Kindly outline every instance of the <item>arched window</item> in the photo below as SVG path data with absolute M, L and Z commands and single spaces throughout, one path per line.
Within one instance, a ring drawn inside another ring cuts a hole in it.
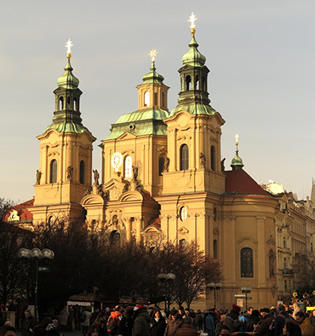
M 159 159 L 159 176 L 162 176 L 162 174 L 164 170 L 165 158 L 164 156 L 160 156 Z
M 110 237 L 110 244 L 113 245 L 119 245 L 120 243 L 120 233 L 116 230 L 115 230 L 111 232 Z
M 63 110 L 63 97 L 60 97 L 59 100 L 59 109 L 58 107 L 59 111 Z
M 242 248 L 241 251 L 241 257 L 240 255 L 241 261 L 241 277 L 244 278 L 253 278 L 253 252 L 251 248 Z
M 50 168 L 50 183 L 56 183 L 57 181 L 57 162 L 55 159 L 51 161 Z
M 185 239 L 181 239 L 179 242 L 179 247 L 182 249 L 186 249 L 187 245 L 187 240 Z
M 216 259 L 218 258 L 218 251 L 217 240 L 213 240 L 213 258 Z
M 77 98 L 74 98 L 74 111 L 78 111 L 78 107 Z
M 198 90 L 200 89 L 200 85 L 199 78 L 200 77 L 196 76 L 195 81 L 195 89 Z
M 313 252 L 313 243 L 311 241 L 311 252 Z
M 211 146 L 211 168 L 214 172 L 216 170 L 215 167 L 216 166 L 215 161 L 215 147 L 213 146 Z
M 125 161 L 125 165 L 124 169 L 125 175 L 124 173 L 125 177 L 126 178 L 131 178 L 132 176 L 132 160 L 131 156 L 126 156 Z
M 283 247 L 286 248 L 286 237 L 283 237 Z
M 185 144 L 183 144 L 180 148 L 180 170 L 188 170 L 189 168 L 189 150 L 187 145 Z
M 80 183 L 83 184 L 84 184 L 85 168 L 85 163 L 82 159 L 80 162 Z
M 161 97 L 161 107 L 164 108 L 166 107 L 165 100 L 165 94 L 166 93 L 162 92 Z
M 215 206 L 213 209 L 213 218 L 215 222 L 217 219 L 217 210 Z
M 186 77 L 186 91 L 189 91 L 191 88 L 191 77 L 192 76 L 188 75 Z
M 148 91 L 146 91 L 144 95 L 144 106 L 149 106 L 150 104 L 150 95 Z

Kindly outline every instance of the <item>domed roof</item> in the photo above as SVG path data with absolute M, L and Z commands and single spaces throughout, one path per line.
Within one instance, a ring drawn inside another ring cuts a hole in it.
M 242 168 L 244 165 L 242 160 L 238 155 L 238 150 L 234 158 L 232 159 L 231 166 L 234 169 L 232 170 L 237 170 L 242 169 Z
M 206 61 L 206 57 L 199 52 L 197 48 L 199 46 L 195 39 L 195 36 L 193 35 L 190 43 L 189 44 L 190 48 L 188 52 L 182 57 L 182 62 L 184 65 L 199 66 L 204 66 L 204 65 Z
M 74 89 L 78 88 L 79 83 L 79 79 L 75 77 L 72 73 L 73 68 L 71 66 L 70 62 L 70 58 L 68 58 L 68 61 L 66 67 L 64 68 L 65 72 L 61 77 L 59 77 L 57 81 L 58 87 L 69 89 Z

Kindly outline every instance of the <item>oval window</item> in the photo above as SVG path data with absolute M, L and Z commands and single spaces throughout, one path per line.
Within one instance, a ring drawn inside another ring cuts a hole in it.
M 184 206 L 180 208 L 180 219 L 181 221 L 185 221 L 187 217 L 187 210 L 185 206 Z

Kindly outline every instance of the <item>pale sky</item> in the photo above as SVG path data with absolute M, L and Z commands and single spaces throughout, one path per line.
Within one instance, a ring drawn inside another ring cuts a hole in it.
M 0 172 L 0 196 L 14 201 L 25 201 L 33 197 L 36 171 L 39 167 L 39 142 L 36 138 L 51 123 L 55 106 L 53 90 L 57 88 L 57 78 L 63 74 L 67 59 L 65 44 L 70 37 L 73 42 L 71 63 L 74 69 L 73 73 L 80 80 L 81 98 L 81 110 L 83 123 L 97 139 L 94 144 L 93 159 L 93 169 L 101 169 L 101 150 L 98 146 L 109 134 L 109 129 L 119 116 L 136 110 L 138 101 L 136 86 L 142 82 L 143 75 L 149 72 L 150 62 L 149 51 L 154 48 L 158 51 L 156 62 L 157 72 L 164 76 L 164 83 L 170 87 L 168 99 L 170 112 L 177 104 L 179 85 L 178 69 L 182 66 L 181 58 L 188 50 L 191 37 L 188 19 L 192 11 L 197 15 L 196 39 L 199 44 L 199 50 L 207 59 L 206 64 L 210 71 L 208 82 L 211 104 L 222 116 L 226 122 L 222 129 L 222 158 L 226 158 L 226 170 L 235 154 L 234 135 L 239 133 L 239 154 L 245 164 L 244 169 L 259 183 L 267 183 L 272 180 L 284 185 L 285 189 L 297 193 L 300 199 L 310 195 L 312 179 L 315 175 L 314 133 L 315 117 L 315 2 L 310 0 L 226 0 L 188 1 L 184 0 L 152 1 L 148 0 L 92 1 L 81 0 L 55 1 L 20 1 L 10 0 L 3 3 L 0 15 L 0 105 L 1 121 L 0 143 L 2 156 Z

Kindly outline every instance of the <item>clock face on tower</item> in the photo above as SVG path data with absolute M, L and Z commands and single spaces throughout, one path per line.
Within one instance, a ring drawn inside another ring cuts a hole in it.
M 123 157 L 122 157 L 121 153 L 117 152 L 115 152 L 112 157 L 111 161 L 112 167 L 116 170 L 114 171 L 118 171 L 119 167 L 121 166 L 123 161 Z

